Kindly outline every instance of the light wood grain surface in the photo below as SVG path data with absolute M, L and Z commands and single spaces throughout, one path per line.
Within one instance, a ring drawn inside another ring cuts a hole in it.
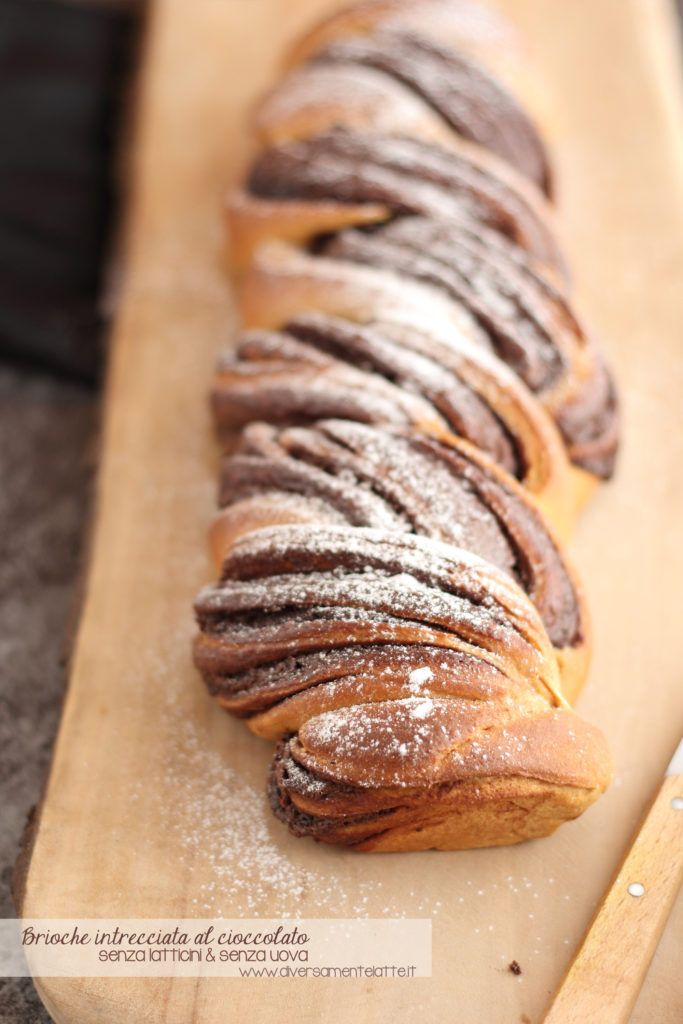
M 588 930 L 541 1024 L 582 1024 L 586 1021 L 598 1021 L 602 1024 L 625 1024 L 629 1018 L 683 879 L 683 776 L 675 775 L 664 780 Z
M 624 444 L 616 481 L 601 491 L 583 517 L 572 548 L 594 613 L 596 648 L 592 672 L 578 709 L 605 730 L 614 751 L 617 777 L 609 793 L 584 816 L 547 840 L 487 851 L 365 856 L 294 840 L 271 818 L 262 789 L 271 748 L 224 715 L 205 694 L 190 661 L 192 595 L 211 576 L 204 538 L 213 508 L 217 461 L 204 397 L 216 353 L 233 333 L 233 307 L 223 271 L 222 195 L 248 155 L 245 106 L 271 78 L 284 41 L 334 2 L 308 0 L 156 0 L 141 92 L 126 275 L 112 348 L 93 560 L 65 710 L 25 889 L 24 914 L 29 917 L 401 916 L 433 918 L 433 978 L 403 982 L 102 979 L 37 981 L 57 1024 L 221 1023 L 273 1020 L 283 1012 L 296 1021 L 398 1021 L 419 1013 L 433 1022 L 538 1022 L 682 733 L 680 593 L 683 564 L 683 438 L 679 426 L 683 390 L 682 171 L 666 0 L 506 0 L 504 5 L 530 40 L 553 91 L 558 113 L 553 145 L 559 174 L 561 221 L 581 308 L 603 336 L 624 398 Z M 683 1019 L 683 902 L 678 901 L 632 1016 L 633 1024 L 674 1024 Z M 523 970 L 517 977 L 507 967 L 514 958 Z

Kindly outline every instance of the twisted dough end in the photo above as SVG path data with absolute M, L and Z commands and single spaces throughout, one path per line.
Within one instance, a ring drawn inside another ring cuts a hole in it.
M 360 742 L 353 711 L 312 720 L 298 735 L 279 744 L 271 769 L 269 792 L 272 810 L 297 835 L 366 852 L 393 852 L 432 849 L 461 849 L 510 844 L 551 834 L 563 823 L 581 815 L 608 786 L 611 778 L 610 756 L 603 735 L 566 710 L 544 710 L 511 723 L 488 708 L 474 710 L 453 702 L 419 698 L 381 707 L 374 714 L 366 709 Z M 475 718 L 480 718 L 480 728 L 465 732 Z M 356 750 L 344 757 L 352 737 Z M 370 784 L 375 770 L 380 781 L 375 785 Z

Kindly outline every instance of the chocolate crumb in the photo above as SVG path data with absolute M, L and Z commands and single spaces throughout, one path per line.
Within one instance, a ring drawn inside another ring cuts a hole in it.
M 519 964 L 516 960 L 512 960 L 508 966 L 509 969 L 513 974 L 518 976 L 522 974 L 522 970 Z

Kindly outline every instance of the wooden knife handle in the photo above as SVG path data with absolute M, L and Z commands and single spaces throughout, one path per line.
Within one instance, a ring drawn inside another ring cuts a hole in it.
M 628 1020 L 683 878 L 683 776 L 678 775 L 665 778 L 638 831 L 613 883 L 599 907 L 551 1005 L 542 1020 L 542 1024 L 584 1024 L 595 1021 L 601 1024 L 625 1024 Z

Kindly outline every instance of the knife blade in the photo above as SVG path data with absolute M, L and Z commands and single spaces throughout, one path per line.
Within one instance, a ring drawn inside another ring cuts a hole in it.
M 542 1020 L 542 1024 L 584 1024 L 595 1021 L 601 1024 L 626 1024 L 646 975 L 663 929 L 683 880 L 683 738 L 677 748 L 660 785 L 611 884 L 601 902 L 551 1004 Z

